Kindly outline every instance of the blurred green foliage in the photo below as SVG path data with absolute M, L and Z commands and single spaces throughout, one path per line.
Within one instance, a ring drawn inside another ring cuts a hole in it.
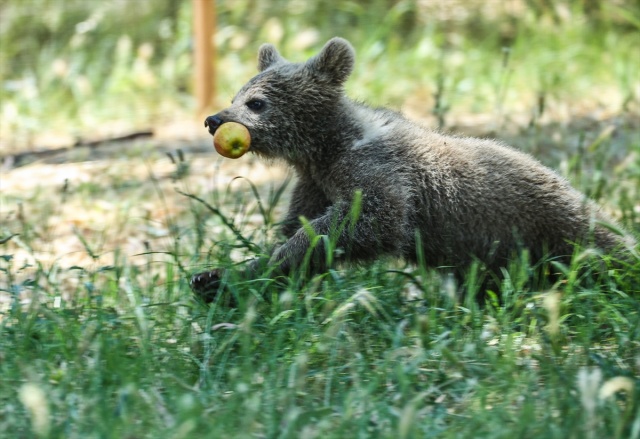
M 255 69 L 253 60 L 257 47 L 265 40 L 276 44 L 286 56 L 299 60 L 311 54 L 327 39 L 337 34 L 351 40 L 360 54 L 356 78 L 348 87 L 359 98 L 400 107 L 408 95 L 424 92 L 438 95 L 437 102 L 425 102 L 424 113 L 435 112 L 441 118 L 449 109 L 486 112 L 507 98 L 507 84 L 515 100 L 531 99 L 532 95 L 560 90 L 584 97 L 584 89 L 596 84 L 621 88 L 624 102 L 633 101 L 638 62 L 628 55 L 640 45 L 640 3 L 629 0 L 512 0 L 508 1 L 452 0 L 429 1 L 409 0 L 356 0 L 332 2 L 234 0 L 217 2 L 217 36 L 220 102 L 224 102 Z M 78 135 L 91 131 L 110 132 L 161 123 L 192 111 L 192 1 L 163 0 L 124 0 L 105 2 L 94 0 L 5 0 L 0 3 L 0 145 L 16 147 L 32 145 L 43 130 Z M 504 48 L 508 48 L 512 59 L 520 63 L 509 78 L 505 78 Z

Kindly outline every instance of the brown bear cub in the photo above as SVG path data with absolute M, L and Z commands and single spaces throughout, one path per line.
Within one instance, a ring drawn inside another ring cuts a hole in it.
M 333 236 L 338 250 L 334 261 L 367 262 L 386 254 L 416 263 L 419 252 L 429 267 L 455 267 L 462 273 L 475 259 L 497 273 L 519 250 L 528 249 L 532 261 L 553 257 L 568 261 L 577 242 L 592 245 L 607 253 L 634 246 L 633 237 L 617 235 L 603 225 L 614 222 L 557 174 L 528 155 L 492 140 L 448 136 L 428 129 L 386 108 L 372 108 L 348 98 L 342 87 L 354 68 L 355 51 L 346 39 L 332 38 L 315 57 L 303 63 L 289 63 L 269 43 L 260 47 L 258 57 L 259 74 L 250 80 L 236 95 L 231 106 L 205 120 L 211 134 L 224 122 L 237 122 L 247 127 L 252 137 L 250 151 L 266 158 L 283 160 L 295 170 L 297 181 L 281 232 L 286 239 L 266 261 L 258 259 L 248 265 L 245 277 L 261 275 L 260 268 L 270 267 L 273 274 L 287 275 L 301 266 L 311 247 L 310 226 L 315 234 Z M 207 302 L 215 298 L 221 286 L 222 269 L 192 276 L 191 288 Z M 326 249 L 322 244 L 312 248 L 307 270 L 316 274 L 326 269 Z M 301 217 L 309 221 L 304 228 Z

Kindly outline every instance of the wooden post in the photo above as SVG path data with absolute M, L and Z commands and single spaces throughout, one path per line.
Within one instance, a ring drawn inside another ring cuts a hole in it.
M 205 116 L 211 109 L 213 102 L 215 90 L 215 73 L 214 69 L 215 49 L 212 39 L 215 31 L 215 0 L 193 0 L 194 37 L 195 47 L 195 89 L 197 104 L 197 117 Z

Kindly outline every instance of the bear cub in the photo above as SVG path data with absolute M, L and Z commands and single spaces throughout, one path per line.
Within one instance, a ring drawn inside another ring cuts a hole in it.
M 262 269 L 271 268 L 272 275 L 287 275 L 302 265 L 311 245 L 308 227 L 317 235 L 333 236 L 339 250 L 333 260 L 365 263 L 386 254 L 416 263 L 419 252 L 427 265 L 433 267 L 455 267 L 460 275 L 476 259 L 496 274 L 519 251 L 527 249 L 533 262 L 552 257 L 568 261 L 577 242 L 592 245 L 606 252 L 625 251 L 636 243 L 630 235 L 621 236 L 602 225 L 614 222 L 559 175 L 530 156 L 495 141 L 445 135 L 426 128 L 389 109 L 369 107 L 346 97 L 343 86 L 354 68 L 355 52 L 348 41 L 333 37 L 314 58 L 302 63 L 293 63 L 284 59 L 271 44 L 260 46 L 258 57 L 259 73 L 240 89 L 229 107 L 204 121 L 212 135 L 223 122 L 239 122 L 248 128 L 252 139 L 249 151 L 266 158 L 283 160 L 294 169 L 297 178 L 288 212 L 280 228 L 285 240 L 267 260 L 257 259 L 249 263 L 244 274 L 248 278 L 262 274 Z M 219 269 L 194 275 L 191 280 L 191 288 L 207 302 L 214 300 L 222 286 L 223 270 Z M 326 249 L 321 239 L 311 252 L 307 270 L 313 274 L 327 269 Z M 308 221 L 305 228 L 301 216 Z

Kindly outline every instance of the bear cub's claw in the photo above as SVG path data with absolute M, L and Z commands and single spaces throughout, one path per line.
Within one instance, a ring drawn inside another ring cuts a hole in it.
M 192 291 L 206 303 L 210 303 L 215 300 L 220 290 L 222 275 L 222 269 L 216 269 L 210 271 L 198 273 L 192 276 L 189 284 Z

